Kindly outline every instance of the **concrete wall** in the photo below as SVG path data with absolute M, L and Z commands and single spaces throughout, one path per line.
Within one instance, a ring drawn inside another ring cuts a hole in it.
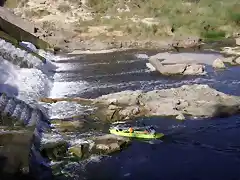
M 12 37 L 19 41 L 26 41 L 30 42 L 36 46 L 37 47 L 42 49 L 46 49 L 50 48 L 50 44 L 41 39 L 37 38 L 34 34 L 34 25 L 31 23 L 17 16 L 7 9 L 2 7 L 0 7 L 0 29 L 11 36 Z

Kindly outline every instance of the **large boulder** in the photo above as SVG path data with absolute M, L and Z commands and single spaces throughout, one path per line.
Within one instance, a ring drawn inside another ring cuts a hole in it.
M 198 64 L 190 64 L 186 63 L 180 64 L 171 64 L 163 65 L 157 57 L 153 56 L 154 57 L 150 57 L 149 60 L 150 64 L 158 71 L 162 74 L 167 75 L 181 74 L 182 75 L 201 75 L 205 73 L 204 65 Z
M 105 118 L 107 120 L 120 120 L 132 118 L 140 116 L 173 116 L 179 119 L 183 119 L 183 115 L 201 118 L 202 117 L 207 117 L 226 116 L 239 113 L 240 111 L 240 97 L 228 95 L 218 91 L 212 88 L 207 85 L 200 85 L 196 84 L 194 85 L 184 85 L 180 87 L 176 88 L 157 90 L 147 92 L 139 91 L 124 91 L 116 93 L 101 96 L 93 100 L 95 105 L 101 104 L 100 108 L 97 111 L 96 115 L 101 114 L 101 119 Z M 107 116 L 108 110 L 111 108 L 112 116 Z M 114 107 L 112 102 L 114 101 Z

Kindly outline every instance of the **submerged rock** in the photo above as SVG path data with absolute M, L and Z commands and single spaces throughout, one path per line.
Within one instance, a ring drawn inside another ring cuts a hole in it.
M 184 85 L 180 87 L 176 88 L 157 90 L 147 92 L 139 91 L 124 91 L 116 93 L 101 96 L 95 99 L 94 102 L 95 105 L 101 104 L 101 105 L 96 114 L 101 114 L 101 119 L 104 118 L 111 121 L 128 119 L 140 116 L 173 116 L 178 118 L 183 119 L 184 115 L 196 117 L 207 117 L 226 116 L 239 113 L 240 111 L 240 97 L 228 95 L 218 91 L 212 88 L 207 85 L 200 85 L 197 84 L 193 85 Z M 109 106 L 109 99 L 117 99 L 116 109 L 114 110 L 112 105 L 111 107 L 113 114 L 110 118 L 107 114 L 106 110 Z

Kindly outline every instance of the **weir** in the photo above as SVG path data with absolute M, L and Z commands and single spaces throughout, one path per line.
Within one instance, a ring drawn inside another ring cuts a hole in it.
M 48 73 L 48 68 L 54 69 L 51 63 L 46 62 L 45 58 L 41 57 L 18 46 L 18 41 L 28 41 L 39 47 L 47 49 L 49 45 L 25 30 L 20 29 L 21 21 L 15 25 L 8 21 L 12 19 L 4 19 L 3 16 L 6 11 L 0 7 L 0 26 L 1 30 L 0 37 L 0 69 L 1 73 L 0 80 L 0 157 L 0 179 L 11 178 L 20 178 L 19 173 L 22 174 L 32 175 L 34 179 L 51 178 L 51 168 L 47 166 L 48 162 L 48 158 L 43 158 L 40 152 L 42 133 L 50 128 L 50 124 L 47 116 L 43 112 L 41 107 L 35 102 L 39 96 L 45 95 L 50 89 L 50 77 Z M 31 82 L 33 78 L 36 82 Z M 1 39 L 2 35 L 4 39 Z M 17 177 L 15 176 L 17 172 Z

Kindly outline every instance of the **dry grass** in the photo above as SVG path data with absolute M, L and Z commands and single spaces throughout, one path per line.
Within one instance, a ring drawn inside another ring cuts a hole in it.
M 136 36 L 134 37 L 154 38 L 164 36 L 171 36 L 172 32 L 176 35 L 186 34 L 197 35 L 207 38 L 212 38 L 216 39 L 224 37 L 228 34 L 232 34 L 235 32 L 239 31 L 240 25 L 240 1 L 238 0 L 194 0 L 150 0 L 132 0 L 128 1 L 124 0 L 88 0 L 87 4 L 95 14 L 95 18 L 88 24 L 95 25 L 104 25 L 111 26 L 112 30 L 121 30 L 126 34 Z M 153 18 L 160 23 L 157 24 L 153 24 L 137 22 L 133 22 L 131 18 L 135 17 L 140 20 L 144 18 Z M 100 18 L 98 17 L 109 16 L 109 19 Z

